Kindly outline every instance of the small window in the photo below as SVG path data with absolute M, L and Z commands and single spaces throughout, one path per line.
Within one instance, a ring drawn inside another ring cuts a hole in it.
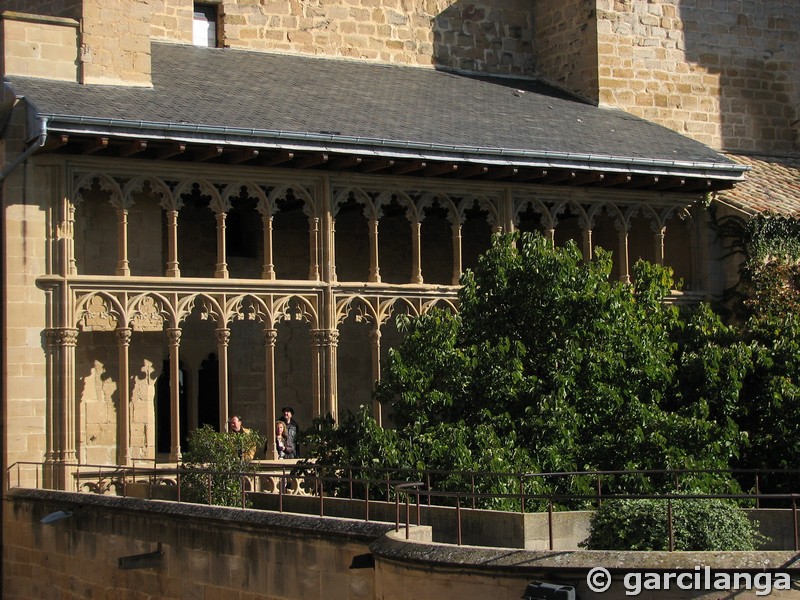
M 217 47 L 217 6 L 212 4 L 205 4 L 195 3 L 194 7 L 193 24 L 193 44 L 197 46 L 212 47 Z

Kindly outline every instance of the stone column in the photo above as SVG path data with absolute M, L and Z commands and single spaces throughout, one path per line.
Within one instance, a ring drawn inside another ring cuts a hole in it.
M 421 266 L 421 221 L 416 221 L 411 223 L 412 235 L 412 262 L 411 283 L 416 284 L 423 284 L 423 278 Z
M 338 378 L 337 374 L 338 354 L 338 345 L 339 331 L 335 329 L 324 331 L 326 350 L 326 379 L 327 389 L 325 407 L 325 412 L 331 414 L 334 420 L 338 421 Z
M 381 378 L 380 362 L 381 344 L 380 346 L 381 332 L 377 325 L 370 332 L 371 349 L 372 357 L 372 369 L 374 382 L 378 382 Z M 382 408 L 380 403 L 377 399 L 373 399 L 373 416 L 379 426 L 382 426 Z
M 662 266 L 664 265 L 665 247 L 665 233 L 666 229 L 665 227 L 661 227 L 654 237 L 655 249 L 656 263 Z
M 131 328 L 117 328 L 116 333 L 118 342 L 119 364 L 119 383 L 117 389 L 119 404 L 117 414 L 117 463 L 121 465 L 130 465 L 130 420 L 129 409 L 130 395 L 129 349 L 132 333 Z
M 273 432 L 275 423 L 277 420 L 277 415 L 275 391 L 275 348 L 277 337 L 277 330 L 273 328 L 266 328 L 264 331 L 265 347 L 265 397 L 267 421 L 266 428 L 267 441 L 266 454 L 265 458 L 269 460 L 278 460 L 275 436 Z
M 228 379 L 228 348 L 230 337 L 230 329 L 226 328 L 216 328 L 218 356 L 219 356 L 219 408 L 220 430 L 224 432 L 229 416 L 229 400 L 228 396 L 229 392 Z
M 50 486 L 54 489 L 60 489 L 68 491 L 76 491 L 76 484 L 71 475 L 74 470 L 72 466 L 77 463 L 76 433 L 78 417 L 75 388 L 75 351 L 79 330 L 71 328 L 54 328 L 46 331 L 46 338 L 51 349 L 50 355 L 52 362 L 48 368 L 54 380 L 49 387 L 51 394 L 48 410 L 52 432 L 48 434 L 47 442 L 50 446 L 49 456 L 53 467 L 48 474 Z
M 128 256 L 128 208 L 117 208 L 118 226 L 118 259 L 116 267 L 116 276 L 130 276 L 130 270 Z
M 324 379 L 323 371 L 324 365 L 323 357 L 324 339 L 324 330 L 315 329 L 310 331 L 312 356 L 312 366 L 311 370 L 312 378 L 311 386 L 313 418 L 319 417 L 323 415 L 322 389 L 321 383 Z
M 273 261 L 273 215 L 262 215 L 263 228 L 264 232 L 264 261 L 262 273 L 262 278 L 268 280 L 275 280 L 276 278 Z
M 225 223 L 226 219 L 226 213 L 222 211 L 216 214 L 217 230 L 217 261 L 215 273 L 215 277 L 220 278 L 229 278 L 226 259 L 226 227 Z
M 460 277 L 462 273 L 462 226 L 460 222 L 451 225 L 453 249 L 453 262 L 452 285 L 458 285 L 460 282 Z
M 316 216 L 309 216 L 310 248 L 310 256 L 309 279 L 313 281 L 318 281 L 320 277 L 319 244 L 320 230 L 320 219 Z
M 75 205 L 71 202 L 67 201 L 65 209 L 66 213 L 66 217 L 64 225 L 64 229 L 59 235 L 63 236 L 64 243 L 64 258 L 66 269 L 65 273 L 72 275 L 78 275 L 77 263 L 75 257 L 74 229 L 75 219 Z
M 370 257 L 370 269 L 368 279 L 369 282 L 381 282 L 379 262 L 378 228 L 379 223 L 377 219 L 369 219 L 369 235 Z
M 166 210 L 167 220 L 168 244 L 168 259 L 166 273 L 166 277 L 180 277 L 178 257 L 178 234 L 177 230 L 178 220 L 178 210 Z
M 178 328 L 167 328 L 166 332 L 169 344 L 170 366 L 170 412 L 171 420 L 170 424 L 171 440 L 170 461 L 179 461 L 181 456 L 180 439 L 180 369 L 179 361 L 180 357 L 179 347 L 182 331 Z
M 554 227 L 550 227 L 546 229 L 546 236 L 550 241 L 552 247 L 555 247 L 555 229 Z
M 627 228 L 622 228 L 619 239 L 620 243 L 620 273 L 619 280 L 624 283 L 630 283 L 629 260 L 629 240 Z
M 584 259 L 588 261 L 592 260 L 593 256 L 592 238 L 593 233 L 591 228 L 584 229 L 583 246 L 583 251 Z

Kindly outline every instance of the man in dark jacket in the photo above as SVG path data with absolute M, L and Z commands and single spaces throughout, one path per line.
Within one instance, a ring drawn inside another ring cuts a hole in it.
M 300 454 L 298 442 L 300 428 L 298 424 L 294 419 L 294 408 L 287 406 L 282 408 L 283 416 L 279 419 L 286 424 L 287 442 L 287 448 L 284 457 L 287 458 L 299 458 Z

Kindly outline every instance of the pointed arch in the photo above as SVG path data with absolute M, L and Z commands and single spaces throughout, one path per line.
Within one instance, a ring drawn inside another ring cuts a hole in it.
M 72 202 L 76 206 L 84 201 L 83 192 L 85 190 L 91 189 L 96 182 L 101 191 L 110 193 L 109 203 L 118 208 L 124 208 L 125 197 L 120 186 L 115 179 L 104 173 L 93 172 L 83 176 L 75 182 L 73 187 Z
M 223 200 L 217 188 L 210 182 L 202 177 L 198 179 L 189 179 L 181 181 L 176 187 L 174 191 L 175 198 L 181 201 L 184 195 L 191 194 L 193 186 L 197 185 L 200 193 L 211 198 L 209 206 L 213 212 L 217 214 L 227 212 L 231 208 L 229 204 Z
M 335 322 L 337 327 L 345 321 L 352 311 L 356 310 L 355 322 L 362 322 L 371 323 L 377 326 L 379 321 L 376 309 L 363 295 L 355 295 L 339 300 L 336 306 L 336 318 Z
M 161 178 L 149 175 L 141 175 L 132 179 L 124 186 L 123 193 L 125 204 L 128 206 L 134 204 L 133 195 L 137 193 L 143 193 L 145 184 L 149 184 L 153 192 L 161 197 L 160 206 L 165 210 L 179 210 L 180 207 L 176 201 L 170 188 Z
M 280 298 L 273 303 L 271 312 L 273 321 L 271 326 L 275 327 L 279 322 L 286 321 L 304 321 L 310 324 L 312 329 L 318 328 L 319 320 L 319 316 L 315 305 L 305 297 L 296 294 L 289 296 Z
M 265 301 L 254 294 L 246 293 L 234 297 L 227 301 L 225 305 L 225 324 L 235 321 L 252 321 L 271 324 L 273 321 L 271 308 Z
M 425 209 L 430 208 L 437 202 L 446 210 L 448 215 L 447 219 L 453 225 L 463 223 L 463 218 L 455 202 L 449 195 L 441 192 L 424 193 L 417 203 L 417 211 L 421 219 L 425 219 Z
M 342 205 L 348 201 L 351 195 L 357 203 L 363 204 L 364 208 L 363 215 L 368 220 L 378 220 L 382 214 L 376 207 L 369 195 L 362 189 L 358 187 L 348 187 L 340 190 L 336 193 L 331 203 L 331 214 L 335 219 Z
M 224 311 L 216 299 L 209 295 L 204 293 L 196 293 L 181 299 L 176 308 L 176 322 L 178 326 L 190 316 L 199 302 L 201 303 L 200 310 L 200 316 L 201 320 L 206 320 L 210 318 L 222 327 L 225 323 L 224 316 Z
M 125 312 L 124 308 L 117 298 L 111 294 L 103 291 L 98 291 L 89 293 L 78 298 L 75 307 L 72 326 L 83 331 L 114 331 L 120 323 L 125 323 Z
M 177 327 L 178 320 L 176 310 L 165 296 L 156 292 L 146 292 L 129 299 L 127 307 L 126 322 L 135 331 L 162 331 L 164 327 L 171 328 Z
M 386 190 L 379 194 L 375 201 L 375 207 L 376 213 L 382 216 L 384 207 L 390 205 L 394 197 L 400 205 L 406 207 L 405 217 L 412 223 L 418 223 L 421 219 L 416 205 L 409 195 L 401 190 Z

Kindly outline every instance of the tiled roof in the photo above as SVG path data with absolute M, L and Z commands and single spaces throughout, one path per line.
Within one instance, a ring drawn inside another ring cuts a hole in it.
M 209 143 L 244 143 L 303 148 L 319 144 L 382 156 L 423 154 L 444 160 L 477 159 L 524 165 L 552 163 L 639 172 L 658 172 L 737 179 L 742 175 L 739 166 L 708 147 L 668 129 L 618 110 L 593 106 L 535 81 L 503 78 L 476 78 L 431 69 L 247 51 L 152 43 L 152 88 L 94 85 L 16 77 L 10 79 L 17 94 L 26 97 L 41 115 L 49 116 L 51 131 L 81 128 L 95 133 L 116 128 L 128 135 L 151 133 L 163 139 L 212 138 Z
M 747 212 L 772 212 L 787 216 L 800 217 L 800 155 L 791 157 L 755 156 L 749 155 L 727 154 L 728 157 L 750 168 L 743 181 L 736 184 L 732 189 L 719 192 L 718 197 L 722 200 Z

